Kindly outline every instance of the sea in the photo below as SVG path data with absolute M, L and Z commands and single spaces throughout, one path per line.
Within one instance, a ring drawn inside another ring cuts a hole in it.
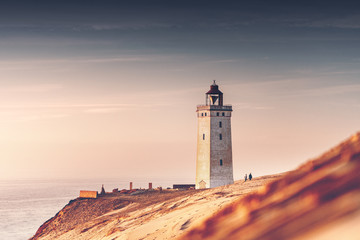
M 0 240 L 24 240 L 28 239 L 34 235 L 39 227 L 46 221 L 52 217 L 68 203 L 69 201 L 78 197 L 80 190 L 92 190 L 100 192 L 103 183 L 106 192 L 111 192 L 114 188 L 123 189 L 129 189 L 129 182 L 132 181 L 134 188 L 147 188 L 149 182 L 152 182 L 154 187 L 162 186 L 163 188 L 172 187 L 172 184 L 181 183 L 192 183 L 189 179 L 150 179 L 133 179 L 135 180 L 113 179 L 50 179 L 22 179 L 0 180 Z

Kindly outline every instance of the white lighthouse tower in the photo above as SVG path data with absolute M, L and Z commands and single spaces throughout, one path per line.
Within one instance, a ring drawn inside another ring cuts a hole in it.
M 197 144 L 196 186 L 197 189 L 204 188 L 211 188 L 219 186 L 231 184 L 234 182 L 233 177 L 232 149 L 231 134 L 231 121 L 232 105 L 223 105 L 223 94 L 219 89 L 215 82 L 210 86 L 210 90 L 206 94 L 206 104 L 197 106 L 198 127 Z

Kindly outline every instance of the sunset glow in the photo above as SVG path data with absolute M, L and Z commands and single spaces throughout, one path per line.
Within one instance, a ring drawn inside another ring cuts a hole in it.
M 92 178 L 141 176 L 151 178 L 194 180 L 196 153 L 196 105 L 204 104 L 205 94 L 214 78 L 224 92 L 224 104 L 233 104 L 232 131 L 234 178 L 238 179 L 250 171 L 256 176 L 290 170 L 359 130 L 360 108 L 360 45 L 359 19 L 355 8 L 344 9 L 332 4 L 320 17 L 312 7 L 289 6 L 254 9 L 252 4 L 231 4 L 219 7 L 214 4 L 190 4 L 179 7 L 171 7 L 166 4 L 154 5 L 121 4 L 111 0 L 109 5 L 100 3 L 73 3 L 41 1 L 41 4 L 5 5 L 0 10 L 0 177 L 5 179 L 18 178 Z M 298 18 L 295 12 L 302 12 L 307 18 Z M 338 9 L 337 14 L 333 15 L 331 9 Z

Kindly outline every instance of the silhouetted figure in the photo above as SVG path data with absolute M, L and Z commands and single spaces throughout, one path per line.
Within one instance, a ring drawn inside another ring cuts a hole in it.
M 105 195 L 105 191 L 104 186 L 103 184 L 102 187 L 100 195 Z
M 249 180 L 252 180 L 252 174 L 250 172 L 249 176 Z
M 247 180 L 247 174 L 245 174 L 244 179 L 245 177 L 245 183 Z

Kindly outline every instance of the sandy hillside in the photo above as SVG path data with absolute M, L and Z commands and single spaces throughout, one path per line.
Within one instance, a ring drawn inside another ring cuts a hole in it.
M 297 169 L 268 184 L 260 191 L 248 195 L 235 201 L 208 219 L 187 232 L 181 239 L 185 240 L 252 239 L 271 240 L 286 239 L 305 239 L 328 240 L 337 239 L 356 240 L 360 239 L 360 132 L 336 147 L 317 158 L 304 164 Z
M 169 191 L 156 191 L 134 196 L 115 194 L 110 194 L 105 197 L 97 199 L 77 199 L 71 202 L 66 206 L 53 218 L 40 227 L 33 239 L 109 239 L 173 239 L 187 231 L 190 228 L 200 223 L 223 207 L 247 193 L 255 191 L 269 182 L 279 177 L 281 175 L 272 175 L 255 178 L 251 181 L 238 181 L 232 185 L 203 190 Z
M 110 194 L 97 199 L 77 199 L 72 201 L 55 216 L 40 227 L 33 239 L 112 239 L 180 239 L 184 240 L 223 239 L 267 239 L 271 240 L 286 239 L 343 239 L 358 240 L 360 235 L 359 227 L 360 217 L 360 132 L 319 157 L 304 164 L 297 169 L 288 173 L 255 178 L 248 182 L 239 181 L 231 185 L 211 189 L 201 190 L 173 191 L 155 191 L 133 196 L 118 194 Z

